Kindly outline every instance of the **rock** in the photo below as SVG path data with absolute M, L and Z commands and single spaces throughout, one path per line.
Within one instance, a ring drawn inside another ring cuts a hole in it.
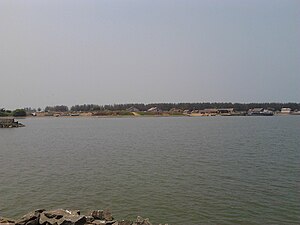
M 34 211 L 36 212 L 34 213 L 39 213 L 39 214 L 47 210 L 43 209 L 38 209 Z
M 113 221 L 113 218 L 111 213 L 107 208 L 106 210 L 102 211 L 104 210 L 95 210 L 89 213 L 89 215 L 93 217 L 96 220 L 102 220 L 109 221 Z
M 120 221 L 119 220 L 118 225 L 131 225 L 134 223 L 132 221 L 124 220 Z
M 104 218 L 104 214 L 103 210 L 95 210 L 91 212 L 90 213 L 90 217 L 91 215 L 94 219 L 99 220 L 103 220 Z
M 15 221 L 11 219 L 2 217 L 0 217 L 0 225 L 15 225 Z
M 59 209 L 59 210 L 46 211 L 40 214 L 39 223 L 39 225 L 84 225 L 86 222 L 87 221 L 85 216 L 79 216 L 80 212 L 76 210 L 72 211 Z
M 136 220 L 136 223 L 141 223 L 145 220 L 140 216 L 138 216 Z
M 111 212 L 107 209 L 106 208 L 103 212 L 103 218 L 107 221 L 112 221 L 113 219 Z
M 149 220 L 148 218 L 144 219 L 142 217 L 138 216 L 135 223 L 133 224 L 140 225 L 152 225 Z
M 96 219 L 92 216 L 86 216 L 86 221 L 87 219 L 86 223 L 91 223 Z
M 76 216 L 80 215 L 80 211 L 78 210 L 68 210 L 58 209 L 56 210 L 46 211 L 42 212 L 49 218 L 53 218 L 60 219 L 61 217 L 71 215 Z
M 53 218 L 49 218 L 49 216 L 51 217 L 50 215 L 46 213 L 46 216 L 45 213 L 42 213 L 40 216 L 39 220 L 39 224 L 42 225 L 52 225 L 56 223 L 57 219 Z
M 102 220 L 95 220 L 90 224 L 93 225 L 112 225 L 116 223 L 118 221 L 114 220 L 110 221 Z
M 72 215 L 80 215 L 80 210 L 66 210 L 66 212 L 70 213 Z
M 16 225 L 39 225 L 39 221 L 40 213 L 41 213 L 45 210 L 43 209 L 39 209 L 32 212 L 31 212 L 23 216 L 20 220 L 16 221 Z
M 84 225 L 86 223 L 86 219 L 85 216 L 81 216 L 77 215 L 78 216 L 71 215 L 69 216 L 64 216 L 61 220 L 63 221 L 59 224 L 58 222 L 58 225 Z
M 105 224 L 107 225 L 111 225 L 117 222 L 116 220 L 111 220 L 113 221 L 105 221 Z
M 104 220 L 94 220 L 92 223 L 92 224 L 97 225 L 102 225 L 106 224 L 106 221 Z
M 108 209 L 104 210 L 95 210 L 90 212 L 88 216 L 80 215 L 80 210 L 62 210 L 64 209 L 50 210 L 39 209 L 25 215 L 20 219 L 16 221 L 11 219 L 3 218 L 5 217 L 0 217 L 0 225 L 152 225 L 149 219 L 145 219 L 139 216 L 137 218 L 135 222 L 127 220 L 123 220 L 119 221 L 114 220 L 112 214 Z

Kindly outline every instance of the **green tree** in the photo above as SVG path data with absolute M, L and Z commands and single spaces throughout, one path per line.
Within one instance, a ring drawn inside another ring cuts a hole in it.
M 13 111 L 12 114 L 13 116 L 18 117 L 22 117 L 26 116 L 26 111 L 23 109 L 17 109 Z

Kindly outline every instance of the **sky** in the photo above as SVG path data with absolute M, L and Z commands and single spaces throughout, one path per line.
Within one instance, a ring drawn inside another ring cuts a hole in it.
M 294 0 L 80 0 L 18 0 L 0 0 L 0 107 L 11 109 L 25 107 L 44 107 L 48 105 L 103 104 L 128 103 L 189 102 L 300 102 L 300 0 Z

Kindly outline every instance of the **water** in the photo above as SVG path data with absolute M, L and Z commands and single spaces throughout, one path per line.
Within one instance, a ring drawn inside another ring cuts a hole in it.
M 0 216 L 4 216 L 16 218 L 36 208 L 65 208 L 86 210 L 110 208 L 117 219 L 133 219 L 138 215 L 149 217 L 152 222 L 187 225 L 198 224 L 300 224 L 300 116 L 275 116 L 268 117 L 154 118 L 37 118 L 21 120 L 27 127 L 16 129 L 0 129 Z

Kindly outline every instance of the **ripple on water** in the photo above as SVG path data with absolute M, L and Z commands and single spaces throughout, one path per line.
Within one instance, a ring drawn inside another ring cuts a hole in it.
M 150 218 L 153 223 L 186 224 L 299 224 L 300 198 L 299 178 L 300 144 L 298 136 L 300 132 L 300 117 L 251 118 L 247 117 L 217 117 L 213 118 L 147 118 L 101 119 L 89 118 L 25 119 L 26 129 L 0 130 L 0 215 L 18 217 L 36 208 L 74 208 L 84 210 L 102 208 L 111 208 L 114 215 L 118 218 L 132 219 L 138 215 Z

